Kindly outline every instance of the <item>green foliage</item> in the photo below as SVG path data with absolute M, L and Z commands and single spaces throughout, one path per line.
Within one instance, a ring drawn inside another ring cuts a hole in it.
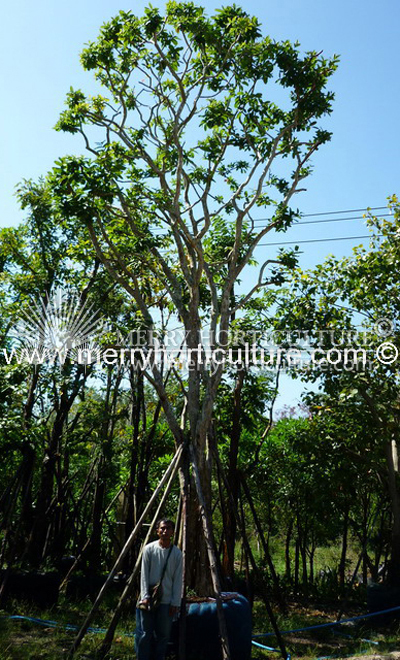
M 213 271 L 221 264 L 247 264 L 259 235 L 249 224 L 237 235 L 234 216 L 242 223 L 253 205 L 276 207 L 271 224 L 280 230 L 290 226 L 294 216 L 287 204 L 299 180 L 309 173 L 305 162 L 319 146 L 330 139 L 330 134 L 317 126 L 317 120 L 330 113 L 333 95 L 324 89 L 337 64 L 337 57 L 327 60 L 314 52 L 301 55 L 298 44 L 280 43 L 262 36 L 259 21 L 235 5 L 221 9 L 209 18 L 203 8 L 190 3 L 167 2 L 164 16 L 159 9 L 148 7 L 141 18 L 124 10 L 102 27 L 98 39 L 87 46 L 81 56 L 82 66 L 93 71 L 109 96 L 88 97 L 80 90 L 70 90 L 66 100 L 67 108 L 56 125 L 58 130 L 82 133 L 91 158 L 69 157 L 60 160 L 49 179 L 62 213 L 94 227 L 102 254 L 117 270 L 126 284 L 138 274 L 128 255 L 138 254 L 156 278 L 166 278 L 174 292 L 173 301 L 181 317 L 189 281 L 181 260 L 190 246 L 203 252 L 199 239 L 205 236 L 205 256 L 218 287 L 225 281 Z M 291 178 L 278 178 L 269 172 L 272 161 L 291 156 L 297 164 Z M 289 90 L 289 101 L 284 111 L 273 99 L 276 83 Z M 85 127 L 102 128 L 104 137 L 93 146 Z M 170 270 L 177 255 L 185 277 L 181 280 Z M 170 249 L 170 257 L 157 258 L 161 247 Z

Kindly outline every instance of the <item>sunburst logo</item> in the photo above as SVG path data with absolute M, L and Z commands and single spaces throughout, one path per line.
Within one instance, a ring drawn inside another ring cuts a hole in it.
M 55 294 L 31 303 L 26 310 L 22 310 L 22 317 L 16 325 L 17 339 L 22 344 L 20 352 L 27 356 L 30 363 L 58 360 L 63 363 L 67 357 L 74 361 L 89 364 L 97 360 L 100 353 L 100 348 L 97 343 L 103 329 L 103 320 L 99 316 L 99 312 L 95 310 L 92 304 L 88 304 L 77 296 L 58 290 Z

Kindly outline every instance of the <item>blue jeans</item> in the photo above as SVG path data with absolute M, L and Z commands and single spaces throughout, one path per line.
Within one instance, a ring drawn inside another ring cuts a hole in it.
M 136 609 L 136 621 L 135 648 L 138 660 L 165 660 L 167 647 L 169 640 L 173 618 L 169 613 L 170 605 L 166 604 L 161 604 L 155 611 L 148 611 L 140 609 Z

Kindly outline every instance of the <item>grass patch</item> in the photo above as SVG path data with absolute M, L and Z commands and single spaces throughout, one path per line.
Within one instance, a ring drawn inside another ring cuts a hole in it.
M 61 626 L 67 624 L 81 625 L 91 605 L 89 601 L 79 604 L 73 604 L 60 598 L 59 604 L 50 610 L 41 612 L 28 605 L 16 604 L 0 614 L 0 635 L 0 660 L 59 660 L 67 656 L 77 632 L 65 629 Z M 284 636 L 285 644 L 293 659 L 313 660 L 327 656 L 342 658 L 346 656 L 386 654 L 400 648 L 400 622 L 394 620 L 389 624 L 373 618 L 354 624 L 345 624 L 339 628 L 308 631 L 294 633 Z M 287 615 L 277 614 L 279 630 L 291 630 L 335 621 L 337 610 L 324 608 L 319 609 L 291 604 Z M 133 637 L 127 637 L 122 633 L 133 631 L 135 615 L 134 606 L 132 605 L 121 620 L 108 659 L 113 660 L 131 660 L 135 658 Z M 105 635 L 88 633 L 75 656 L 76 660 L 94 660 L 96 653 Z M 262 602 L 255 601 L 253 613 L 253 629 L 255 633 L 271 632 L 271 627 Z M 4 617 L 11 614 L 18 614 L 58 622 L 60 627 L 41 626 L 25 620 L 11 620 Z M 107 628 L 112 617 L 112 607 L 101 609 L 92 623 L 93 627 Z M 253 647 L 252 660 L 278 659 L 279 654 Z M 277 639 L 271 636 L 256 639 L 261 643 L 277 649 Z
M 313 660 L 326 656 L 340 658 L 355 655 L 370 655 L 383 654 L 400 649 L 400 622 L 394 620 L 390 623 L 382 623 L 377 619 L 371 619 L 335 627 L 285 634 L 283 637 L 286 648 L 293 658 L 301 658 L 305 660 Z M 307 608 L 292 604 L 287 616 L 277 615 L 278 626 L 280 630 L 291 630 L 329 623 L 335 621 L 337 610 Z M 262 603 L 256 602 L 254 608 L 254 619 L 253 632 L 273 632 Z M 252 658 L 257 659 L 268 658 L 279 658 L 278 654 L 260 650 L 254 647 Z M 268 636 L 255 640 L 270 647 L 278 648 L 278 643 L 275 636 Z M 352 618 L 347 616 L 342 618 Z
M 91 603 L 86 601 L 77 605 L 60 598 L 59 604 L 46 611 L 39 611 L 30 605 L 18 603 L 13 604 L 5 611 L 0 611 L 0 660 L 54 660 L 66 657 L 71 647 L 76 634 L 76 630 L 65 630 L 64 625 L 70 624 L 80 627 L 91 607 Z M 130 611 L 120 621 L 111 652 L 108 656 L 110 660 L 131 660 L 135 657 L 133 649 L 134 639 L 121 633 L 126 632 L 132 633 L 134 626 L 135 615 L 133 606 Z M 104 637 L 104 634 L 87 633 L 75 656 L 77 660 L 92 660 Z M 107 628 L 110 622 L 112 614 L 112 609 L 107 610 L 103 609 L 98 612 L 91 626 L 97 628 Z M 43 625 L 24 620 L 11 620 L 5 617 L 16 614 L 59 623 L 57 627 Z
M 1 643 L 0 660 L 54 660 L 66 657 L 71 647 L 76 633 L 60 629 L 40 627 L 31 623 L 14 621 L 7 623 L 5 629 L 2 624 L 0 628 Z M 117 635 L 114 641 L 112 650 L 109 655 L 110 660 L 126 660 L 134 658 L 133 647 L 133 639 Z M 93 659 L 99 647 L 104 636 L 88 633 L 76 654 L 77 660 L 84 660 Z

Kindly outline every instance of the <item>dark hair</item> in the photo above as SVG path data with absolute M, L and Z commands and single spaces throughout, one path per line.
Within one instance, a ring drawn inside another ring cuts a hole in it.
M 175 529 L 175 524 L 172 520 L 164 518 L 163 518 L 159 520 L 156 525 L 156 530 L 158 530 L 163 523 L 167 525 L 167 526 L 171 526 L 174 531 Z

